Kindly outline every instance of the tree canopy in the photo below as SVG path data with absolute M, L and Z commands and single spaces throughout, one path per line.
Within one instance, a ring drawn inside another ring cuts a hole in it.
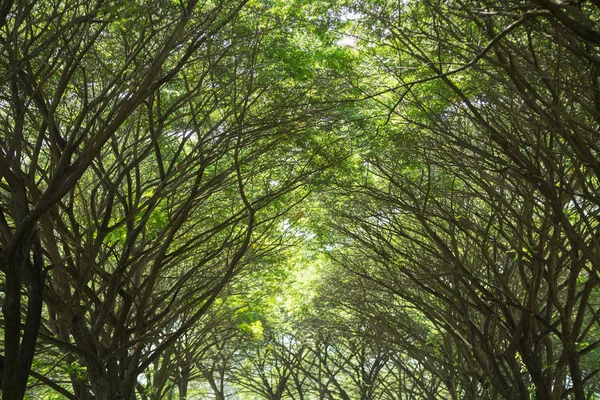
M 187 399 L 341 399 L 345 400 L 474 399 L 600 399 L 600 6 L 598 1 L 521 0 L 287 1 L 275 0 L 155 1 L 3 0 L 0 4 L 0 382 L 2 399 L 134 400 Z

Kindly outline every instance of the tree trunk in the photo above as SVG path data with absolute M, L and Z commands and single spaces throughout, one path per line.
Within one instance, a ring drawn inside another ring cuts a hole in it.
M 181 370 L 180 379 L 178 383 L 179 395 L 179 400 L 187 400 L 187 393 L 191 370 L 191 366 L 187 365 L 185 365 Z
M 22 399 L 23 396 L 19 394 L 20 369 L 19 356 L 21 308 L 21 266 L 16 257 L 10 259 L 3 263 L 3 268 L 6 276 L 5 295 L 4 303 L 2 309 L 5 323 L 4 330 L 4 347 L 5 351 L 3 363 L 2 396 L 2 400 L 15 400 Z
M 15 246 L 14 250 L 4 258 L 0 259 L 0 267 L 5 271 L 5 299 L 2 311 L 4 315 L 4 358 L 2 364 L 2 399 L 9 400 L 18 400 L 23 399 L 33 360 L 41 319 L 45 274 L 43 270 L 43 258 L 41 245 L 37 237 L 33 237 Z M 23 283 L 27 285 L 27 307 L 23 335 L 21 338 L 21 290 Z M 33 251 L 33 262 L 30 258 L 30 251 Z

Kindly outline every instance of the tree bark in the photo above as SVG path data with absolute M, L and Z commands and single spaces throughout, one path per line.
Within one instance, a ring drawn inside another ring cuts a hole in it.
M 179 396 L 179 400 L 187 400 L 188 386 L 190 378 L 191 371 L 191 367 L 190 365 L 186 365 L 181 368 L 180 378 L 178 382 Z

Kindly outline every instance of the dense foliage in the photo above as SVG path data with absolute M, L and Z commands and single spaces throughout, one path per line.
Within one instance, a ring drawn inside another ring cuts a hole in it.
M 1 312 L 0 387 L 3 399 L 159 400 L 182 399 L 595 399 L 600 398 L 600 9 L 599 1 L 521 0 L 330 1 L 282 0 L 152 1 L 3 1 L 0 5 L 0 300 Z

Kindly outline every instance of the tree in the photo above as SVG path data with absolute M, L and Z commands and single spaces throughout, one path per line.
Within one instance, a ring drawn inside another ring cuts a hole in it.
M 118 4 L 5 1 L 0 6 L 0 285 L 4 340 L 0 360 L 2 398 L 19 399 L 28 396 L 60 396 L 70 399 L 186 398 L 199 386 L 224 399 L 232 381 L 246 394 L 276 399 L 291 398 L 397 399 L 426 398 L 588 399 L 598 393 L 598 329 L 600 185 L 599 5 L 595 2 L 461 0 L 320 2 L 223 0 L 209 3 L 131 0 Z
M 347 194 L 353 201 L 339 211 L 339 228 L 350 240 L 351 250 L 339 260 L 359 279 L 368 280 L 386 297 L 396 297 L 400 307 L 414 306 L 447 339 L 463 364 L 457 369 L 462 397 L 529 398 L 531 390 L 537 398 L 560 398 L 568 394 L 580 400 L 595 392 L 597 369 L 592 366 L 596 351 L 594 297 L 597 286 L 597 195 L 597 135 L 594 128 L 597 114 L 593 27 L 596 6 L 587 4 L 578 11 L 573 5 L 480 2 L 476 3 L 458 2 L 408 2 L 396 7 L 382 2 L 359 4 L 357 10 L 372 25 L 384 47 L 371 46 L 372 66 L 379 66 L 386 87 L 373 91 L 371 79 L 363 87 L 387 115 L 371 147 L 363 152 L 368 171 Z M 403 335 L 417 339 L 417 332 L 385 316 L 385 321 Z M 356 306 L 376 319 L 380 313 Z M 584 24 L 575 26 L 575 18 Z
M 155 8 L 149 4 L 132 2 L 123 8 L 113 7 L 102 2 L 38 3 L 3 2 L 2 80 L 3 122 L 2 156 L 3 198 L 1 222 L 2 228 L 2 269 L 5 277 L 3 311 L 4 319 L 4 351 L 2 389 L 4 398 L 22 399 L 33 357 L 42 310 L 43 293 L 48 269 L 53 267 L 56 275 L 61 275 L 63 256 L 53 244 L 57 206 L 76 185 L 108 143 L 119 135 L 121 128 L 129 122 L 142 103 L 172 80 L 205 42 L 230 21 L 244 3 L 218 4 L 212 9 L 203 9 L 194 1 L 179 4 L 165 3 Z M 21 289 L 27 287 L 27 302 L 24 329 L 21 335 Z M 44 245 L 51 258 L 49 263 L 45 260 Z
M 236 274 L 260 252 L 260 244 L 288 210 L 305 195 L 296 193 L 312 174 L 334 161 L 325 136 L 317 139 L 313 132 L 330 122 L 320 119 L 320 108 L 305 101 L 312 85 L 306 76 L 285 68 L 291 61 L 264 51 L 266 44 L 288 43 L 277 18 L 252 20 L 257 15 L 269 11 L 264 3 L 247 6 L 245 0 L 212 3 L 134 2 L 113 6 L 99 2 L 8 4 L 7 19 L 3 19 L 2 70 L 3 131 L 1 172 L 3 197 L 1 215 L 4 332 L 3 397 L 14 399 L 23 397 L 39 331 L 44 342 L 69 353 L 64 362 L 84 365 L 87 376 L 71 375 L 74 395 L 80 398 L 131 398 L 139 375 L 200 320 Z

